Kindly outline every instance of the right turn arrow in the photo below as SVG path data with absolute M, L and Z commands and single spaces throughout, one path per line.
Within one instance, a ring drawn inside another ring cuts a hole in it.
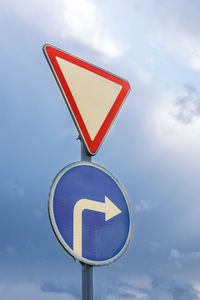
M 121 213 L 121 211 L 106 195 L 105 197 L 105 203 L 91 200 L 87 199 L 81 199 L 76 203 L 74 207 L 73 218 L 73 250 L 76 255 L 81 256 L 82 256 L 82 214 L 84 210 L 91 210 L 104 213 L 105 215 L 105 222 Z

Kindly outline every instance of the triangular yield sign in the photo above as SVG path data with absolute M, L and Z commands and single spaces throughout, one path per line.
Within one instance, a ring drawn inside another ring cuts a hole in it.
M 103 140 L 115 118 L 130 89 L 130 85 L 127 81 L 84 61 L 50 45 L 45 45 L 43 49 L 55 77 L 70 111 L 79 132 L 90 154 L 94 155 L 100 146 Z

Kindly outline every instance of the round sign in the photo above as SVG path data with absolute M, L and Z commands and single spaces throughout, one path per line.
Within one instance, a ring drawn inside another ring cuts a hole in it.
M 117 259 L 123 254 L 127 247 L 130 239 L 132 228 L 132 222 L 129 202 L 124 190 L 117 180 L 113 176 L 113 175 L 102 167 L 96 164 L 88 162 L 77 162 L 66 167 L 58 173 L 54 180 L 50 191 L 49 202 L 49 216 L 54 231 L 59 241 L 66 251 L 76 259 L 87 264 L 98 266 L 110 264 Z

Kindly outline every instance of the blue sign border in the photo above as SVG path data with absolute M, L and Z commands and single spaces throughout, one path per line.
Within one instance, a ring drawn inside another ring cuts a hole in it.
M 100 266 L 107 265 L 117 260 L 125 251 L 130 241 L 130 240 L 132 233 L 132 216 L 129 202 L 126 194 L 123 188 L 115 177 L 109 172 L 106 169 L 99 165 L 94 163 L 84 161 L 80 161 L 80 162 L 73 163 L 67 166 L 60 171 L 56 176 L 53 181 L 49 194 L 48 209 L 50 222 L 52 226 L 54 232 L 58 240 L 62 246 L 74 259 L 84 263 L 87 264 L 95 266 Z M 126 201 L 128 209 L 130 219 L 130 223 L 128 236 L 126 241 L 123 247 L 118 254 L 117 254 L 113 257 L 107 260 L 99 261 L 97 261 L 89 260 L 81 256 L 77 256 L 74 252 L 67 244 L 61 235 L 58 228 L 56 224 L 54 213 L 53 205 L 54 199 L 54 195 L 56 187 L 61 177 L 67 172 L 71 169 L 78 166 L 82 166 L 81 165 L 87 166 L 91 166 L 101 170 L 104 172 L 113 179 L 120 189 Z

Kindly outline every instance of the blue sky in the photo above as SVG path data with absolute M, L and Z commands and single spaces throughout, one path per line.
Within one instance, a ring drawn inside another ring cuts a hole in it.
M 42 47 L 45 43 L 49 43 L 127 79 L 130 83 L 132 89 L 116 121 L 93 161 L 103 166 L 116 176 L 127 192 L 132 207 L 134 228 L 132 240 L 125 254 L 116 262 L 106 267 L 95 268 L 95 299 L 188 300 L 200 299 L 200 198 L 199 178 L 200 174 L 200 92 L 199 85 L 200 63 L 200 34 L 199 1 L 178 0 L 165 2 L 154 0 L 99 1 L 91 0 L 45 0 L 41 1 L 9 0 L 0 3 L 1 54 L 0 58 L 1 72 L 1 99 L 0 122 L 1 155 L 0 182 L 1 197 L 0 206 L 0 295 L 3 300 L 46 299 L 80 299 L 81 291 L 81 266 L 64 251 L 55 238 L 48 219 L 47 206 L 49 188 L 54 177 L 63 167 L 80 159 L 80 142 L 76 140 L 77 132 L 66 106 L 43 54 Z

